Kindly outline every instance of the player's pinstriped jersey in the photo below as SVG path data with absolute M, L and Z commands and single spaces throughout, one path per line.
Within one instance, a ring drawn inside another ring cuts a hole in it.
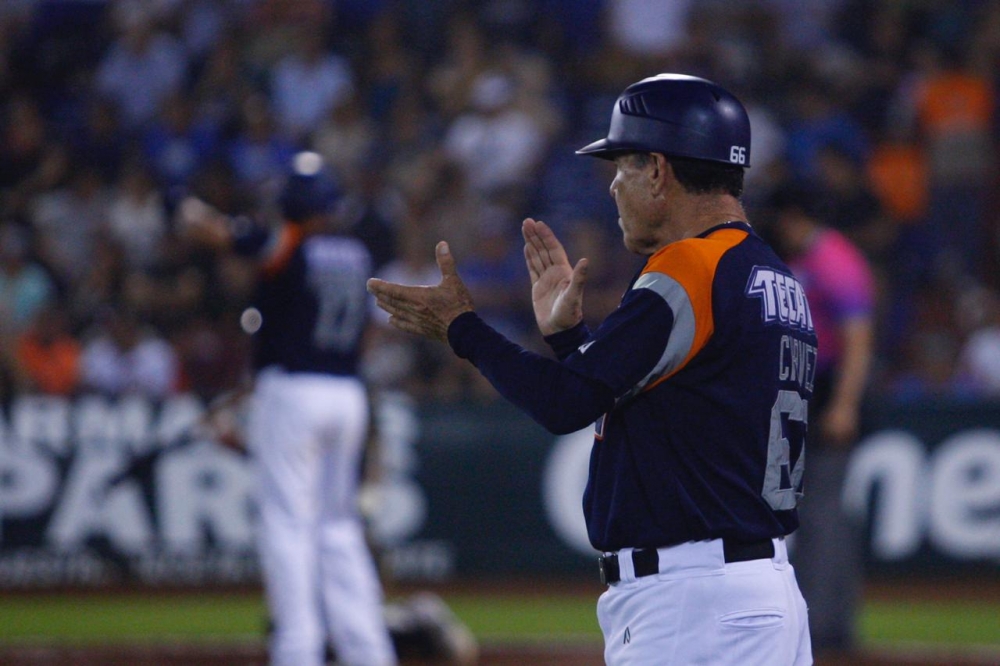
M 685 541 L 725 537 L 748 541 L 785 535 L 797 528 L 796 504 L 803 488 L 804 438 L 817 358 L 817 342 L 805 293 L 787 267 L 745 223 L 731 223 L 710 229 L 698 237 L 671 244 L 650 257 L 616 309 L 592 335 L 583 325 L 547 338 L 562 363 L 536 356 L 506 341 L 471 314 L 461 315 L 449 328 L 449 339 L 458 354 L 473 361 L 501 393 L 554 432 L 566 432 L 596 420 L 596 433 L 583 505 L 591 544 L 599 550 L 612 551 L 627 547 L 662 547 Z
M 262 324 L 255 336 L 254 368 L 258 370 L 268 366 L 278 366 L 289 372 L 306 372 L 353 376 L 358 368 L 361 340 L 370 312 L 365 284 L 373 269 L 369 252 L 361 241 L 350 236 L 314 235 L 303 237 L 300 227 L 288 223 L 275 233 L 247 236 L 236 247 L 245 254 L 256 255 L 263 263 L 254 305 L 261 311 Z

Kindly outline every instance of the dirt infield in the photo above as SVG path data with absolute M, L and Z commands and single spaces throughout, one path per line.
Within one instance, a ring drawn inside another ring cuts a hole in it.
M 7 666 L 266 666 L 267 662 L 263 645 L 230 645 L 212 646 L 172 645 L 124 646 L 115 647 L 105 646 L 70 648 L 0 648 L 0 664 Z M 479 666 L 522 666 L 528 664 L 543 664 L 549 666 L 599 666 L 603 664 L 600 646 L 592 644 L 579 646 L 531 644 L 527 645 L 487 645 L 482 647 L 480 659 L 475 663 Z M 451 666 L 444 662 L 421 660 L 405 660 L 402 666 Z
M 266 657 L 263 645 L 240 645 L 229 644 L 212 646 L 163 645 L 72 648 L 0 648 L 0 662 L 6 666 L 266 666 Z M 483 646 L 478 666 L 518 666 L 533 665 L 556 666 L 601 666 L 603 662 L 600 645 L 497 644 Z M 998 653 L 919 652 L 895 651 L 872 651 L 843 656 L 816 659 L 816 666 L 984 666 L 997 664 Z M 449 666 L 443 662 L 403 661 L 404 666 Z
M 41 648 L 24 648 L 0 650 L 0 662 L 6 666 L 266 666 L 267 662 L 263 646 L 192 646 L 163 645 L 138 647 L 100 647 L 65 649 Z M 484 646 L 478 666 L 522 666 L 526 664 L 544 664 L 550 666 L 598 666 L 603 664 L 600 646 L 573 646 L 510 645 L 506 646 Z M 434 661 L 403 661 L 404 666 L 447 666 Z

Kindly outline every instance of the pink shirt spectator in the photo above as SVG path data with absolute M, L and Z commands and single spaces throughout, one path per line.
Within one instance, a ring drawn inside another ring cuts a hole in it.
M 840 232 L 825 228 L 817 233 L 807 249 L 790 261 L 789 265 L 805 289 L 819 343 L 818 372 L 823 373 L 837 364 L 842 354 L 842 342 L 838 333 L 839 323 L 855 317 L 871 316 L 874 305 L 874 288 L 872 275 L 864 257 Z

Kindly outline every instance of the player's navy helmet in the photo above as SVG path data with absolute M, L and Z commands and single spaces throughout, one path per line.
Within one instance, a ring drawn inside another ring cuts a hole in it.
M 304 151 L 295 155 L 292 162 L 292 168 L 278 202 L 283 217 L 292 222 L 302 222 L 315 215 L 332 211 L 340 197 L 340 190 L 325 166 L 323 158 L 316 152 Z
M 577 153 L 613 160 L 616 153 L 631 151 L 658 152 L 668 156 L 690 158 L 749 167 L 751 135 L 750 124 L 746 110 L 737 98 L 713 82 L 698 77 L 676 74 L 662 74 L 635 82 L 624 90 L 615 102 L 607 137 L 581 148 Z

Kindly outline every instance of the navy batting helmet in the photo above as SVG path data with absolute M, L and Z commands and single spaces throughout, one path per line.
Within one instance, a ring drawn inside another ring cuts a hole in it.
M 667 155 L 749 167 L 751 130 L 747 112 L 737 98 L 713 82 L 698 77 L 676 74 L 659 74 L 628 86 L 618 98 L 613 109 L 608 136 L 580 149 L 576 153 L 610 159 L 617 153 L 630 151 L 657 152 Z
M 315 152 L 305 151 L 295 155 L 292 162 L 292 168 L 278 202 L 283 216 L 288 220 L 294 222 L 302 222 L 315 215 L 326 213 L 332 211 L 340 197 L 340 190 L 326 168 L 322 156 Z

